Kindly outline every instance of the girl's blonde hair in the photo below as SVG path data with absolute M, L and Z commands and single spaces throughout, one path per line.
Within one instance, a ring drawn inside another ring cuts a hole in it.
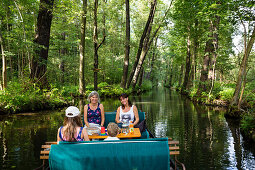
M 65 116 L 63 125 L 67 128 L 64 129 L 62 135 L 63 133 L 63 135 L 66 139 L 66 141 L 76 141 L 76 137 L 75 139 L 77 133 L 76 128 L 78 127 L 82 127 L 82 123 L 80 115 L 73 117 L 66 117 Z

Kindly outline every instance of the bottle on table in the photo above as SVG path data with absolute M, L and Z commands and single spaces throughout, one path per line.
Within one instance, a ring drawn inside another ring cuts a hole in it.
M 129 130 L 130 134 L 134 134 L 134 126 L 131 120 L 129 123 Z

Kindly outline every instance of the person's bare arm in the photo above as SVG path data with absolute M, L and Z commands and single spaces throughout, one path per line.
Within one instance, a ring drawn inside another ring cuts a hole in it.
M 101 112 L 101 126 L 103 126 L 105 121 L 105 115 L 104 108 L 102 104 L 100 104 L 100 107 L 99 105 Z
M 86 128 L 83 128 L 82 133 L 82 137 L 85 141 L 89 141 L 89 138 Z
M 85 105 L 84 108 L 84 121 L 86 126 L 89 127 L 89 124 L 87 119 L 87 115 L 88 105 Z
M 119 120 L 120 114 L 120 109 L 121 105 L 117 110 L 116 117 L 115 119 L 116 123 L 121 123 L 120 118 Z
M 139 123 L 139 119 L 138 110 L 136 106 L 133 106 L 133 110 L 135 118 L 134 126 Z
M 60 129 L 59 127 L 57 134 L 57 142 L 61 141 L 60 136 L 59 138 L 59 133 Z

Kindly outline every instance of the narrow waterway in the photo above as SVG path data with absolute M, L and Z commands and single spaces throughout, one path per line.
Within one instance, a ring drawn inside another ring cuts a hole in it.
M 130 96 L 130 98 L 139 109 L 146 112 L 147 124 L 152 133 L 157 137 L 169 137 L 180 141 L 180 155 L 178 159 L 183 162 L 188 170 L 215 169 L 255 169 L 255 145 L 244 141 L 239 129 L 239 123 L 225 119 L 224 114 L 224 109 L 209 108 L 204 106 L 195 105 L 189 100 L 181 96 L 176 92 L 165 89 L 156 89 L 140 96 Z M 64 116 L 64 110 L 56 110 L 54 111 L 47 111 L 35 113 L 30 113 L 0 116 L 0 169 L 34 169 L 43 163 L 39 158 L 41 146 L 46 141 L 56 141 L 57 130 L 62 124 Z M 119 99 L 101 99 L 106 111 L 115 111 L 120 104 Z

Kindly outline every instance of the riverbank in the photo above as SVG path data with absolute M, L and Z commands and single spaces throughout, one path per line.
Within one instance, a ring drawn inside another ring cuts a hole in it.
M 53 86 L 48 89 L 41 90 L 37 87 L 31 86 L 25 86 L 21 84 L 17 83 L 13 83 L 12 85 L 7 87 L 9 88 L 4 91 L 0 91 L 0 115 L 6 114 L 10 114 L 26 112 L 33 111 L 50 110 L 67 106 L 68 105 L 73 104 L 74 99 L 81 97 L 79 94 L 79 90 L 78 86 L 65 86 L 59 87 Z M 98 84 L 98 92 L 100 95 L 100 97 L 118 97 L 120 94 L 125 93 L 129 94 L 134 93 L 141 93 L 152 89 L 152 86 L 150 82 L 145 82 L 142 86 L 135 89 L 124 89 L 117 85 L 110 85 L 105 82 Z M 93 92 L 93 85 L 88 85 L 86 88 L 86 92 L 84 97 L 85 99 L 92 90 Z
M 224 116 L 228 118 L 233 119 L 240 121 L 240 126 L 241 132 L 245 138 L 252 141 L 253 142 L 255 142 L 255 109 L 254 111 L 255 105 L 255 96 L 252 96 L 243 101 L 241 109 L 238 109 L 237 106 L 230 106 L 230 102 L 232 98 L 235 89 L 228 86 L 223 87 L 219 88 L 212 93 L 210 94 L 203 92 L 202 96 L 198 97 L 196 95 L 197 89 L 193 87 L 190 91 L 186 91 L 185 96 L 186 96 L 194 102 L 208 106 L 219 107 L 224 107 L 228 110 L 227 111 Z M 180 88 L 176 88 L 176 91 L 180 91 Z M 249 90 L 246 94 L 250 94 Z

